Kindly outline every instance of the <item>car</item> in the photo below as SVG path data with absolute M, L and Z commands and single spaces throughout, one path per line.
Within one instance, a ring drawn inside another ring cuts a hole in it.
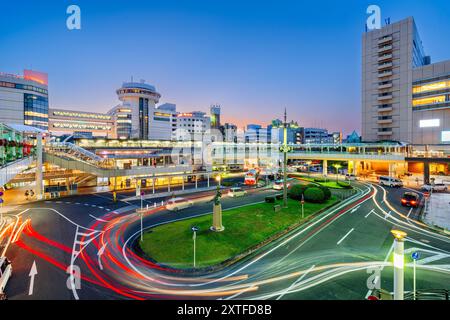
M 403 187 L 403 182 L 399 179 L 387 176 L 380 176 L 379 179 L 379 184 L 391 187 Z
M 178 211 L 183 209 L 188 208 L 193 206 L 193 201 L 184 198 L 178 197 L 180 198 L 173 198 L 167 201 L 166 208 L 167 210 L 174 211 Z
M 435 192 L 437 191 L 441 191 L 445 192 L 449 190 L 448 189 L 447 185 L 443 184 L 444 183 L 440 183 L 438 184 L 426 184 L 421 187 L 421 189 L 427 191 L 431 191 Z
M 401 200 L 402 207 L 403 206 L 413 207 L 417 208 L 419 206 L 420 200 L 419 196 L 417 193 L 411 192 L 405 192 L 402 197 Z
M 276 190 L 283 190 L 284 186 L 284 181 L 282 180 L 278 180 L 273 183 L 273 189 Z M 290 188 L 290 182 L 287 182 L 287 188 Z
M 12 265 L 10 261 L 5 257 L 0 257 L 0 299 L 5 299 L 6 297 L 4 291 L 9 279 L 12 275 Z
M 345 176 L 345 180 L 352 181 L 358 180 L 357 179 L 356 175 L 352 174 L 346 174 Z
M 239 187 L 234 187 L 229 190 L 228 195 L 230 197 L 241 197 L 246 195 L 247 193 L 246 191 Z

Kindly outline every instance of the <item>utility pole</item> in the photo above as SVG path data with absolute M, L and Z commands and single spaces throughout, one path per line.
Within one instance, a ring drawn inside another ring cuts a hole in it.
M 287 127 L 288 125 L 287 120 L 287 116 L 286 107 L 285 110 L 284 114 L 283 135 L 283 144 L 281 148 L 280 149 L 282 153 L 283 151 L 283 207 L 287 209 L 287 154 L 289 150 L 289 148 L 287 144 Z

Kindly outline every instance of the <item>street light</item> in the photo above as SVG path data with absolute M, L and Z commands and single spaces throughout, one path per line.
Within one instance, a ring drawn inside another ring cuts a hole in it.
M 390 231 L 394 237 L 394 262 L 393 260 L 394 268 L 394 300 L 404 300 L 404 240 L 407 235 L 407 233 L 401 230 L 394 230 L 396 229 Z
M 215 179 L 218 183 L 218 185 L 217 185 L 219 189 L 221 186 L 221 177 L 219 173 L 218 177 L 217 175 Z
M 196 267 L 196 234 L 200 227 L 194 226 L 190 229 L 193 231 L 193 256 L 194 270 Z
M 341 165 L 336 163 L 337 164 L 333 164 L 333 166 L 336 170 L 336 182 L 338 182 L 338 179 L 339 169 L 343 167 Z

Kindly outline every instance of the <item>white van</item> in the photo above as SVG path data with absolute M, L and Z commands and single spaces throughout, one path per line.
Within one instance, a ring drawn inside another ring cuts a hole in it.
M 10 261 L 5 257 L 1 257 L 0 260 L 0 300 L 5 299 L 6 297 L 4 290 L 10 277 L 12 276 L 12 266 Z
M 241 188 L 239 187 L 234 187 L 230 189 L 228 193 L 229 197 L 240 197 L 245 196 L 247 192 Z
M 392 187 L 403 187 L 403 182 L 399 179 L 387 176 L 380 176 L 379 179 L 379 184 L 382 185 Z
M 172 211 L 176 211 L 191 207 L 193 206 L 193 201 L 184 198 L 178 197 L 180 198 L 173 198 L 167 201 L 166 209 Z

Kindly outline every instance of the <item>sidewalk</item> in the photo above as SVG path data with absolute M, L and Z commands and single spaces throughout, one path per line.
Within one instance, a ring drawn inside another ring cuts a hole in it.
M 424 222 L 431 225 L 434 225 L 447 230 L 450 230 L 450 193 L 440 193 L 434 192 L 431 196 L 423 218 Z

